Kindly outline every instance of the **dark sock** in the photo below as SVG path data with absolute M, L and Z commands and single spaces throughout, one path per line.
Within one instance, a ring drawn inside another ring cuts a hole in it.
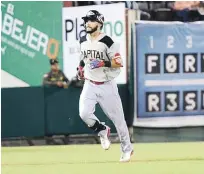
M 90 128 L 96 133 L 100 132 L 101 131 L 106 129 L 106 126 L 102 124 L 97 121 L 96 121 L 94 125 L 91 127 Z

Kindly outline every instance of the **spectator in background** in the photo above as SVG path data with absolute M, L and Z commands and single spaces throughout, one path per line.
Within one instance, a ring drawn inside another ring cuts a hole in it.
M 176 13 L 179 18 L 178 19 L 179 21 L 186 22 L 199 20 L 199 16 L 200 18 L 198 11 L 199 4 L 203 4 L 199 2 L 201 1 L 176 1 L 174 4 L 173 9 L 176 10 Z
M 64 73 L 60 70 L 57 57 L 56 59 L 50 59 L 51 70 L 43 76 L 43 86 L 50 87 L 64 88 L 68 88 L 69 82 L 68 78 L 66 77 Z M 51 134 L 47 136 L 45 136 L 45 138 L 46 144 L 51 145 L 58 145 L 59 143 L 55 141 Z M 69 136 L 70 135 L 65 135 L 63 139 L 64 144 L 67 144 Z
M 200 20 L 204 21 L 204 1 L 201 1 L 197 2 L 197 3 L 192 5 L 192 8 L 197 8 L 198 11 L 200 15 Z
M 197 6 L 198 3 L 199 5 L 199 1 L 175 1 L 174 5 L 174 9 L 178 10 L 189 9 L 190 10 L 193 6 Z
M 59 69 L 58 60 L 56 59 L 50 59 L 51 70 L 43 76 L 43 86 L 57 87 L 62 88 L 67 88 L 69 83 L 69 81 L 62 71 Z

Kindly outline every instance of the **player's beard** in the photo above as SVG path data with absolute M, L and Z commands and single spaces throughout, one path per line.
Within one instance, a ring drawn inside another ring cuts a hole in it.
M 97 26 L 91 30 L 87 31 L 85 31 L 89 34 L 91 34 L 95 32 L 96 30 L 97 32 L 98 26 Z

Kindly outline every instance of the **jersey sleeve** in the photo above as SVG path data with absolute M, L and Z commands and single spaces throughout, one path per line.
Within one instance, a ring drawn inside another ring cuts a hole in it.
M 113 43 L 110 48 L 107 49 L 107 53 L 109 58 L 112 59 L 118 54 L 119 54 L 119 45 L 115 43 Z
M 121 57 L 119 49 L 119 44 L 113 43 L 110 48 L 109 47 L 107 52 L 108 56 L 111 61 L 114 60 L 116 64 L 120 65 L 122 68 L 123 64 L 122 57 Z
M 79 54 L 79 61 L 83 60 L 84 58 L 83 54 L 81 50 L 81 43 L 79 42 L 80 53 Z
M 79 43 L 80 50 L 79 61 L 83 60 L 84 58 L 84 56 L 81 50 L 81 46 L 83 43 L 84 42 L 88 39 L 86 39 L 86 34 L 85 36 L 81 37 Z
M 79 61 L 81 61 L 85 58 L 84 57 L 81 51 L 80 50 Z
M 79 66 L 85 67 L 83 66 L 85 66 L 84 61 L 84 56 L 81 50 L 81 45 L 80 43 L 80 48 L 79 61 Z

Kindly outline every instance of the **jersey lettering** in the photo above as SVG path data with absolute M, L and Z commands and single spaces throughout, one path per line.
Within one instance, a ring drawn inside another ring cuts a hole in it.
M 84 56 L 84 58 L 93 58 L 100 59 L 104 59 L 103 52 L 102 52 L 95 50 L 85 50 L 81 52 Z

